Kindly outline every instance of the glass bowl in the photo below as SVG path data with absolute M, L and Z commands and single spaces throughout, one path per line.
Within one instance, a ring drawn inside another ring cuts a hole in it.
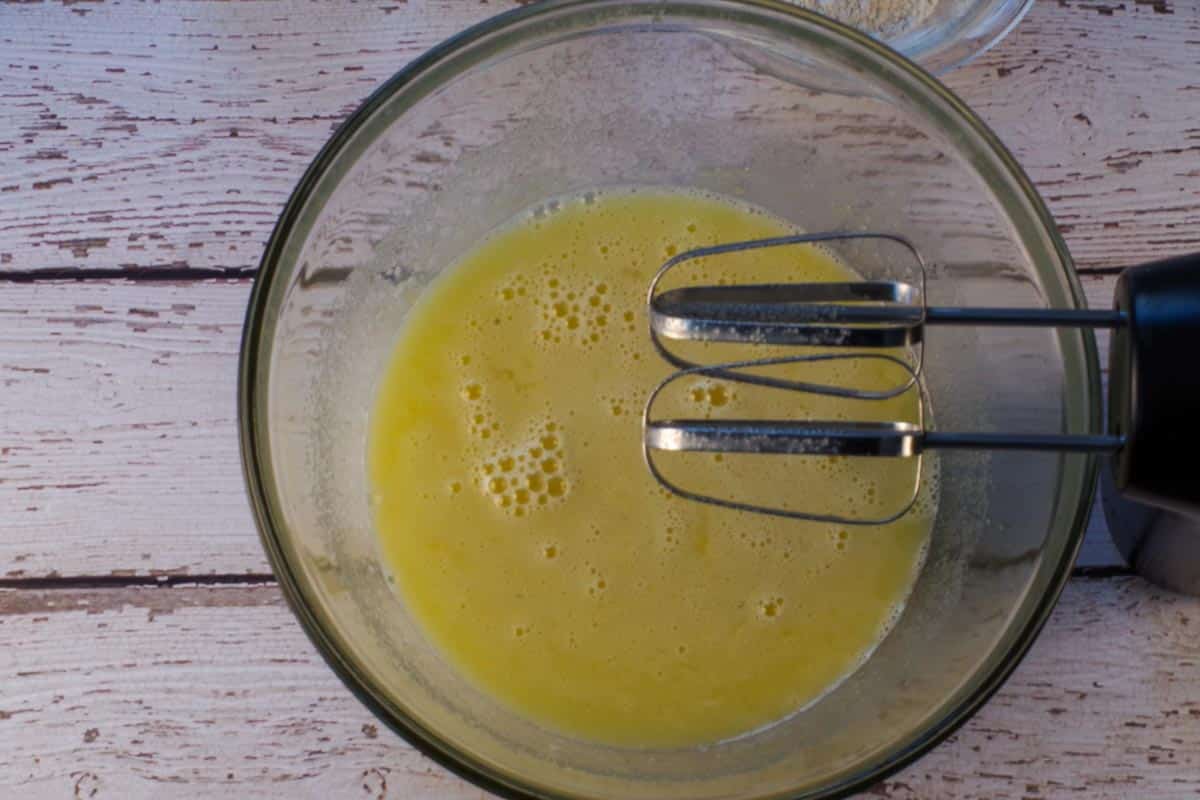
M 884 42 L 935 74 L 942 74 L 966 63 L 994 46 L 1016 26 L 1033 5 L 1033 0 L 938 0 L 930 14 L 921 23 L 894 36 L 881 36 Z
M 536 724 L 475 688 L 432 646 L 391 585 L 378 557 L 366 476 L 365 435 L 377 384 L 408 311 L 432 280 L 492 229 L 547 198 L 605 186 L 651 185 L 699 188 L 746 200 L 806 229 L 884 230 L 905 233 L 931 264 L 926 296 L 931 303 L 1076 308 L 1084 304 L 1065 246 L 1027 178 L 985 125 L 928 74 L 867 36 L 777 1 L 558 0 L 518 9 L 464 32 L 411 64 L 368 99 L 322 150 L 289 201 L 266 250 L 246 320 L 239 385 L 241 436 L 246 478 L 262 539 L 284 593 L 313 642 L 356 695 L 392 728 L 442 764 L 496 793 L 523 798 L 802 798 L 838 796 L 868 785 L 912 760 L 954 730 L 1002 683 L 1043 624 L 1069 572 L 1089 508 L 1095 463 L 1080 454 L 949 453 L 942 460 L 941 500 L 927 560 L 899 622 L 863 667 L 815 704 L 772 727 L 698 749 L 619 748 L 582 740 Z M 1100 429 L 1099 373 L 1093 337 L 1081 330 L 963 329 L 928 337 L 923 377 L 941 428 L 1080 434 Z

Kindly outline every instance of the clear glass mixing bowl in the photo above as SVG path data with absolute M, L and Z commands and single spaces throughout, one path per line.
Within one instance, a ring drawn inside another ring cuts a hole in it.
M 883 37 L 886 43 L 935 74 L 942 74 L 973 59 L 995 45 L 1016 26 L 1033 5 L 1033 0 L 939 0 L 932 12 L 919 24 L 893 37 Z
M 365 471 L 365 429 L 377 382 L 406 314 L 432 279 L 494 227 L 545 198 L 599 186 L 640 184 L 697 187 L 745 199 L 807 229 L 873 229 L 907 233 L 931 263 L 927 296 L 932 303 L 1075 307 L 1084 303 L 1063 244 L 1027 178 L 980 120 L 927 74 L 867 37 L 778 2 L 566 0 L 517 9 L 460 35 L 410 65 L 369 99 L 326 145 L 289 201 L 267 249 L 249 307 L 238 390 L 246 477 L 266 549 L 294 611 L 330 664 L 368 706 L 399 733 L 447 766 L 494 791 L 516 797 L 595 798 L 749 798 L 830 796 L 860 788 L 910 761 L 952 731 L 994 691 L 1032 642 L 1068 574 L 1089 508 L 1094 463 L 1084 456 L 950 453 L 942 461 L 942 499 L 927 563 L 897 626 L 860 670 L 812 707 L 769 729 L 701 749 L 621 749 L 575 739 L 532 723 L 474 688 L 433 648 L 391 587 L 377 557 Z M 927 342 L 925 378 L 940 428 L 1079 433 L 1100 429 L 1099 376 L 1093 338 L 1079 330 L 935 330 Z

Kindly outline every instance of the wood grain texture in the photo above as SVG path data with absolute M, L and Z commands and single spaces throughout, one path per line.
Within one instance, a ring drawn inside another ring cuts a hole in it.
M 419 757 L 356 703 L 313 651 L 270 583 L 243 494 L 235 428 L 236 353 L 249 281 L 282 203 L 321 145 L 364 96 L 411 59 L 447 36 L 518 2 L 460 0 L 216 2 L 0 2 L 0 371 L 6 411 L 0 418 L 0 584 L 24 586 L 0 594 L 0 797 L 241 797 L 483 798 L 483 794 Z M 1200 248 L 1200 2 L 1042 0 L 1002 44 L 946 81 L 1003 139 L 1038 185 L 1068 240 L 1092 305 L 1108 306 L 1113 272 L 1128 264 Z M 867 795 L 899 799 L 1196 797 L 1200 792 L 1200 654 L 1193 631 L 1200 605 L 1126 578 L 1074 579 L 1034 651 L 1002 692 L 958 736 Z M 1080 563 L 1106 567 L 1120 562 L 1095 514 Z M 90 277 L 84 282 L 41 281 L 66 274 Z M 160 588 L 126 586 L 163 579 Z
M 227 796 L 410 798 L 479 798 L 483 795 L 418 755 L 370 715 L 338 682 L 309 644 L 272 586 L 0 592 L 0 772 L 0 792 L 7 796 L 185 798 Z M 1136 578 L 1072 581 L 1040 640 L 1006 686 L 962 731 L 921 761 L 867 794 L 901 800 L 1092 797 L 1104 799 L 1193 797 L 1200 789 L 1200 647 L 1191 629 L 1200 622 L 1200 602 L 1153 590 Z
M 243 491 L 236 426 L 237 355 L 249 281 L 212 281 L 177 284 L 112 282 L 0 284 L 0 375 L 7 409 L 0 419 L 0 516 L 6 521 L 0 543 L 0 574 L 9 578 L 56 575 L 245 573 L 268 571 Z
M 1200 249 L 1200 99 L 1200 2 L 1092 2 L 1076 0 L 1043 0 L 1035 3 L 1027 19 L 983 59 L 946 77 L 946 82 L 996 131 L 1038 186 L 1081 268 L 1114 270 L 1129 265 Z
M 0 270 L 194 268 L 225 270 L 254 266 L 284 201 L 308 164 L 339 123 L 381 82 L 437 42 L 516 3 L 433 1 L 191 3 L 49 3 L 0 6 L 0 101 L 9 120 L 0 136 Z
M 62 270 L 143 272 L 161 270 L 240 271 L 255 267 L 278 212 L 302 172 L 336 125 L 377 85 L 434 43 L 515 3 L 442 0 L 343 3 L 283 2 L 140 4 L 115 0 L 105 3 L 0 4 L 0 99 L 8 122 L 0 134 L 0 271 Z M 1083 269 L 1107 269 L 1200 247 L 1200 125 L 1193 112 L 1200 100 L 1200 3 L 1108 3 L 1037 2 L 1025 22 L 994 50 L 946 80 L 999 133 L 1041 189 Z
M 398 740 L 344 689 L 305 639 L 274 586 L 29 592 L 0 593 L 0 742 L 0 792 L 3 796 L 101 798 L 255 796 L 477 799 L 486 795 L 445 773 Z
M 114 575 L 206 575 L 268 572 L 243 489 L 236 423 L 237 354 L 250 281 L 211 280 L 184 283 L 105 281 L 0 284 L 0 375 L 8 411 L 0 417 L 0 515 L 6 522 L 0 542 L 0 578 Z M 1102 514 L 1096 513 L 1079 564 L 1086 566 L 1111 566 L 1123 563 L 1109 541 Z M 1112 276 L 1087 277 L 1084 287 L 1100 302 L 1111 292 Z

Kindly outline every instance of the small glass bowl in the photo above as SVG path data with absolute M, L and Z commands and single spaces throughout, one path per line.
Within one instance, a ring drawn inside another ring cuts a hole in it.
M 892 34 L 884 33 L 875 37 L 935 74 L 943 74 L 968 62 L 992 47 L 1013 29 L 1033 5 L 1033 0 L 939 0 L 930 14 L 917 25 Z M 828 13 L 822 0 L 788 0 L 821 13 Z

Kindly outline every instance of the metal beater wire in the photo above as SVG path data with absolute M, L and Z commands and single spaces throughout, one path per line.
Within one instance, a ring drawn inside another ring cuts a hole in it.
M 772 388 L 789 389 L 845 398 L 882 400 L 898 396 L 912 388 L 922 372 L 924 346 L 915 348 L 915 364 L 904 366 L 911 376 L 904 384 L 887 390 L 859 390 L 828 384 L 789 380 L 768 376 L 747 374 L 738 370 L 739 361 L 705 366 L 676 355 L 664 345 L 655 326 L 655 301 L 659 285 L 666 274 L 680 264 L 696 259 L 774 247 L 860 239 L 888 241 L 901 245 L 911 254 L 919 269 L 919 292 L 921 316 L 914 322 L 918 327 L 924 319 L 927 272 L 925 261 L 913 243 L 905 237 L 890 233 L 835 231 L 762 238 L 697 248 L 677 254 L 664 263 L 655 274 L 647 291 L 648 325 L 652 343 L 661 357 L 673 366 L 685 370 L 706 369 L 709 376 Z M 789 356 L 774 360 L 749 360 L 743 363 L 759 366 L 825 360 L 829 358 Z M 841 353 L 833 358 L 846 358 Z
M 884 354 L 818 354 L 729 362 L 717 365 L 692 367 L 674 372 L 658 384 L 651 393 L 643 409 L 642 422 L 642 448 L 644 463 L 657 482 L 674 494 L 686 499 L 718 507 L 804 521 L 861 526 L 878 526 L 894 522 L 908 513 L 916 502 L 922 483 L 925 459 L 919 452 L 915 454 L 917 460 L 913 488 L 905 505 L 896 513 L 880 518 L 855 518 L 838 515 L 807 512 L 721 498 L 691 491 L 670 480 L 662 473 L 654 459 L 650 433 L 658 423 L 651 422 L 651 412 L 657 398 L 668 385 L 690 376 L 720 376 L 726 371 L 783 364 L 846 359 L 876 359 L 894 363 L 910 373 L 909 387 L 915 386 L 920 394 L 917 405 L 918 418 L 915 427 L 917 433 L 924 430 L 924 386 L 917 380 L 912 366 L 903 360 Z M 675 421 L 665 420 L 666 425 Z
M 924 326 L 936 324 L 1033 327 L 1120 328 L 1129 323 L 1125 312 L 1117 310 L 930 307 L 925 302 L 927 271 L 923 257 L 906 237 L 888 233 L 826 232 L 749 240 L 693 249 L 670 258 L 656 273 L 647 292 L 650 337 L 658 353 L 679 370 L 658 384 L 643 408 L 643 457 L 652 476 L 667 490 L 686 499 L 730 509 L 801 520 L 850 525 L 884 525 L 906 515 L 918 500 L 924 468 L 922 456 L 925 449 L 980 449 L 1101 453 L 1118 451 L 1126 442 L 1119 434 L 1056 434 L 925 431 L 927 395 L 922 378 Z M 905 506 L 892 515 L 871 519 L 789 509 L 718 497 L 689 490 L 667 479 L 653 458 L 653 451 L 914 457 L 918 460 L 913 489 Z M 892 241 L 908 249 L 919 267 L 919 296 L 904 282 L 815 283 L 722 285 L 657 291 L 662 279 L 672 268 L 694 259 L 781 246 L 860 239 Z M 651 419 L 655 401 L 667 386 L 687 376 L 705 376 L 766 387 L 869 401 L 895 397 L 915 387 L 917 393 L 917 423 L 774 420 Z M 890 361 L 904 369 L 908 377 L 899 387 L 878 391 L 756 374 L 749 371 L 766 367 L 853 359 Z M 659 334 L 671 339 L 748 344 L 854 347 L 856 352 L 806 354 L 701 365 L 670 352 Z M 916 351 L 915 364 L 888 354 L 856 351 L 864 347 L 891 348 L 911 343 Z

